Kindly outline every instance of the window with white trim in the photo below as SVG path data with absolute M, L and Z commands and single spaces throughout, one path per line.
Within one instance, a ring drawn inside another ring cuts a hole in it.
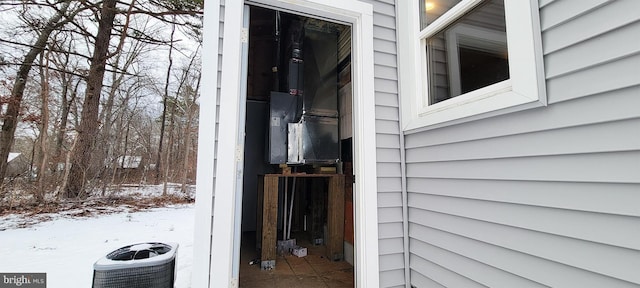
M 398 1 L 398 23 L 401 94 L 403 101 L 403 118 L 405 130 L 446 123 L 453 123 L 533 107 L 546 105 L 537 0 L 512 1 L 498 0 L 413 0 L 409 1 Z

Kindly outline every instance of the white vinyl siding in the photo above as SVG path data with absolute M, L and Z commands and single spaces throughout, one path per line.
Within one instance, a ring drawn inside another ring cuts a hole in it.
M 418 287 L 639 287 L 640 279 L 637 269 L 640 265 L 640 208 L 640 108 L 640 19 L 640 0 L 597 1 L 540 1 L 540 11 L 548 106 L 493 117 L 411 134 L 405 136 L 409 220 L 411 285 Z
M 380 272 L 380 287 L 405 286 L 404 271 L 403 222 L 402 215 L 400 136 L 398 88 L 397 55 L 395 9 L 393 0 L 362 1 L 373 5 L 374 14 L 373 18 L 374 26 L 373 30 L 374 58 L 374 82 L 376 111 L 376 132 L 378 191 L 379 254 Z
M 218 63 L 216 71 L 210 74 L 205 71 L 203 75 L 216 78 L 215 84 L 215 93 L 206 93 L 207 83 L 203 85 L 204 91 L 201 99 L 201 107 L 206 106 L 210 107 L 215 105 L 215 118 L 209 116 L 213 113 L 200 112 L 200 127 L 212 127 L 202 122 L 214 120 L 214 131 L 213 135 L 208 131 L 199 131 L 199 150 L 198 173 L 196 189 L 197 197 L 195 227 L 207 227 L 203 229 L 196 229 L 194 237 L 194 250 L 200 251 L 194 255 L 194 261 L 192 277 L 192 285 L 202 287 L 209 287 L 209 275 L 211 267 L 211 256 L 213 225 L 213 207 L 215 199 L 215 190 L 217 159 L 218 136 L 220 108 L 220 95 L 222 64 L 222 35 L 224 19 L 224 0 L 212 4 L 220 6 L 206 12 L 215 11 L 220 13 L 213 16 L 205 16 L 215 20 L 206 22 L 215 24 L 218 32 L 218 39 L 205 40 L 205 52 L 216 53 L 211 58 L 215 57 Z M 213 143 L 211 143 L 209 136 L 213 136 Z M 204 101 L 203 97 L 210 97 Z M 212 61 L 215 59 L 209 59 L 206 61 Z M 209 162 L 213 160 L 213 165 Z M 211 156 L 213 159 L 206 158 Z

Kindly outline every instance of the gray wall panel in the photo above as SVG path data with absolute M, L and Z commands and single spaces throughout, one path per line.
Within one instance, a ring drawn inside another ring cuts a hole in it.
M 629 41 L 629 35 L 640 35 L 640 21 L 630 24 L 608 33 L 600 35 L 578 44 L 571 46 L 548 55 L 545 58 L 545 67 L 547 79 L 553 78 L 573 72 L 610 62 L 638 53 L 640 50 L 640 41 Z
M 640 265 L 640 209 L 636 208 L 640 200 L 640 116 L 640 25 L 640 1 L 571 0 L 567 1 L 539 1 L 548 102 L 547 106 L 405 135 L 409 220 L 411 284 L 417 287 L 469 287 L 476 285 L 496 287 L 639 287 L 640 279 L 635 268 Z
M 399 135 L 387 134 L 380 134 L 376 135 L 376 144 L 378 148 L 400 148 L 399 137 Z
M 380 223 L 397 223 L 402 222 L 402 206 L 397 207 L 383 208 L 378 208 L 378 218 Z
M 404 283 L 405 285 L 404 269 L 396 269 L 398 270 L 382 271 L 380 274 L 380 287 L 394 287 L 396 288 L 405 287 Z
M 413 241 L 411 244 L 420 251 L 416 258 L 418 259 L 439 259 L 438 263 L 445 269 L 452 270 L 466 270 L 468 274 L 472 274 L 474 279 L 486 287 L 516 287 L 520 288 L 531 287 L 547 287 L 547 286 L 507 272 L 449 251 L 420 241 Z
M 410 225 L 410 234 L 412 243 L 419 241 L 444 249 L 507 272 L 542 284 L 551 287 L 591 287 L 595 288 L 608 287 L 637 287 L 637 284 L 617 279 L 607 276 L 545 259 L 536 256 L 494 245 L 481 241 L 414 223 Z M 414 264 L 420 257 L 412 253 L 411 262 L 412 270 L 420 271 L 419 266 Z M 472 272 L 456 270 L 461 277 L 471 277 Z M 440 260 L 431 258 L 430 260 L 437 262 Z M 427 275 L 431 271 L 424 270 Z M 410 243 L 410 247 L 416 247 Z M 509 235 L 499 235 L 505 237 Z
M 603 6 L 593 10 L 589 13 L 576 18 L 567 19 L 567 22 L 544 31 L 542 36 L 544 53 L 548 54 L 563 48 L 577 44 L 588 39 L 613 30 L 631 23 L 638 21 L 638 12 L 640 9 L 640 1 L 632 0 L 617 0 L 610 2 Z M 549 6 L 541 11 L 541 26 L 544 27 L 546 15 L 552 11 L 553 7 Z M 556 1 L 559 3 L 563 1 Z
M 375 95 L 376 111 L 376 124 L 377 167 L 378 207 L 379 236 L 380 270 L 380 287 L 393 287 L 406 285 L 405 278 L 403 232 L 401 180 L 400 136 L 398 89 L 395 6 L 393 0 L 363 0 L 373 5 L 374 63 L 374 85 Z
M 381 208 L 392 207 L 402 207 L 403 203 L 402 202 L 402 198 L 400 194 L 399 189 L 396 191 L 384 193 L 378 193 L 378 199 L 379 205 L 377 205 Z M 401 245 L 400 248 L 402 247 Z
M 542 29 L 545 30 L 559 25 L 583 14 L 599 7 L 612 0 L 564 0 L 562 1 L 556 1 L 551 5 L 549 5 L 543 8 L 542 18 Z

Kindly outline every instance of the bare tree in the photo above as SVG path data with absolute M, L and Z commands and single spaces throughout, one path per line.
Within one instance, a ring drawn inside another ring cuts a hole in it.
M 184 142 L 184 152 L 181 182 L 181 192 L 187 194 L 187 183 L 191 158 L 189 156 L 192 149 L 191 145 L 192 139 L 192 126 L 195 115 L 197 111 L 196 101 L 198 97 L 200 88 L 201 78 L 201 73 L 197 73 L 197 77 L 196 84 L 194 89 L 189 89 L 188 93 L 185 94 L 185 108 L 186 124 Z
M 45 57 L 44 53 L 40 53 L 40 61 L 43 65 L 40 66 L 40 78 L 41 90 L 40 92 L 42 104 L 41 105 L 40 116 L 38 144 L 38 165 L 36 182 L 37 180 L 37 188 L 34 196 L 38 202 L 43 202 L 45 194 L 45 188 L 44 183 L 45 179 L 45 175 L 47 168 L 47 164 L 49 160 L 48 140 L 49 118 L 49 70 L 45 68 L 48 64 L 48 57 Z
M 32 165 L 37 172 L 38 198 L 44 195 L 45 187 L 51 172 L 59 172 L 59 162 L 65 162 L 65 175 L 60 194 L 69 197 L 85 196 L 88 181 L 94 180 L 102 168 L 102 181 L 108 178 L 107 162 L 127 153 L 146 153 L 149 160 L 156 156 L 163 157 L 156 167 L 169 180 L 169 174 L 179 174 L 181 169 L 173 168 L 187 165 L 176 154 L 186 155 L 186 162 L 190 156 L 183 146 L 186 139 L 175 129 L 190 128 L 192 123 L 181 118 L 190 113 L 175 111 L 180 90 L 173 77 L 176 73 L 169 67 L 165 81 L 155 79 L 156 84 L 164 82 L 165 90 L 152 96 L 163 96 L 165 119 L 159 124 L 156 114 L 142 111 L 137 102 L 144 97 L 141 91 L 154 92 L 142 86 L 150 85 L 139 68 L 144 46 L 169 46 L 170 60 L 182 52 L 173 36 L 177 29 L 197 36 L 200 25 L 197 20 L 202 12 L 203 0 L 150 0 L 140 1 L 102 0 L 98 1 L 46 0 L 0 0 L 0 11 L 15 11 L 20 17 L 20 31 L 30 31 L 34 38 L 24 43 L 17 37 L 0 37 L 0 42 L 16 48 L 18 57 L 0 50 L 0 74 L 4 75 L 15 68 L 15 77 L 3 77 L 15 83 L 6 85 L 11 91 L 0 103 L 6 107 L 0 141 L 0 188 L 7 168 L 7 156 L 13 144 L 17 129 L 29 128 L 37 138 L 31 137 L 21 143 L 30 143 Z M 170 39 L 142 24 L 145 19 L 157 19 L 156 23 L 172 26 L 172 35 Z M 32 67 L 39 67 L 40 77 L 28 78 Z M 162 125 L 170 125 L 166 132 L 170 139 L 163 135 L 158 142 L 158 132 L 165 133 L 164 129 L 157 129 Z M 34 91 L 25 94 L 27 83 Z M 0 28 L 8 36 L 12 30 Z M 32 13 L 35 8 L 44 13 Z M 112 76 L 105 79 L 109 72 Z
M 100 16 L 97 35 L 95 41 L 95 45 L 87 79 L 87 87 L 85 93 L 85 99 L 83 104 L 80 124 L 77 130 L 77 144 L 73 152 L 70 163 L 69 174 L 65 188 L 65 196 L 69 198 L 84 196 L 84 186 L 86 182 L 88 170 L 91 160 L 91 154 L 98 126 L 98 112 L 103 81 L 107 59 L 111 56 L 109 52 L 109 45 L 115 17 L 117 13 L 116 4 L 117 0 L 103 0 L 100 12 Z
M 81 78 L 68 73 L 59 73 L 61 89 L 59 106 L 60 108 L 55 133 L 55 143 L 52 158 L 54 162 L 52 169 L 54 171 L 58 171 L 57 163 L 65 163 L 66 156 L 62 155 L 64 145 L 67 132 L 67 127 L 70 113 L 78 94 L 79 86 L 81 82 Z M 58 53 L 56 57 L 52 57 L 52 63 L 61 70 L 64 69 L 78 70 L 76 66 L 71 64 L 70 54 L 66 53 Z M 74 45 L 70 41 L 68 45 Z
M 14 141 L 15 133 L 17 127 L 20 108 L 26 85 L 29 77 L 29 73 L 37 56 L 44 50 L 50 35 L 53 31 L 69 22 L 72 16 L 66 15 L 72 1 L 63 1 L 61 6 L 42 28 L 35 42 L 23 59 L 16 76 L 15 81 L 3 120 L 2 131 L 0 135 L 0 186 L 3 182 L 7 168 L 7 161 L 9 153 Z
M 84 186 L 90 171 L 88 166 L 91 161 L 91 151 L 94 146 L 93 140 L 96 138 L 98 125 L 98 111 L 101 88 L 107 58 L 115 54 L 109 54 L 110 31 L 115 27 L 114 20 L 117 13 L 116 0 L 104 0 L 102 4 L 97 36 L 95 40 L 95 46 L 87 80 L 87 90 L 82 110 L 82 120 L 78 129 L 78 142 L 72 157 L 70 172 L 65 190 L 66 197 L 73 197 L 84 196 Z M 164 12 L 151 9 L 139 10 L 137 5 L 141 4 L 132 0 L 126 13 L 125 23 L 121 25 L 120 40 L 115 53 L 120 53 L 127 31 L 130 27 L 129 22 L 130 16 L 137 13 L 144 13 L 165 21 L 164 16 L 186 13 L 181 9 L 187 5 L 193 5 L 198 8 L 202 1 L 184 0 L 164 0 L 160 1 L 152 1 L 148 2 L 169 10 Z M 147 40 L 152 39 L 146 36 Z
M 169 97 L 169 87 L 171 72 L 173 64 L 173 59 L 172 54 L 175 46 L 173 46 L 176 28 L 175 23 L 170 26 L 172 27 L 170 37 L 169 51 L 168 56 L 168 65 L 167 69 L 164 89 L 163 102 L 163 107 L 161 119 L 160 138 L 159 138 L 157 155 L 156 162 L 156 168 L 155 180 L 157 184 L 160 179 L 160 173 L 162 170 L 162 157 L 166 120 Z M 166 194 L 166 174 L 165 172 L 164 183 L 163 195 Z

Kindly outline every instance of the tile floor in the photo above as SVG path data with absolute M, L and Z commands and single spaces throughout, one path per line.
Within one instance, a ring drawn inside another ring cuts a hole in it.
M 276 260 L 276 267 L 272 270 L 260 270 L 260 263 L 253 265 L 249 265 L 250 261 L 258 257 L 255 247 L 255 237 L 252 232 L 250 235 L 245 234 L 243 238 L 241 253 L 241 257 L 239 281 L 239 287 L 245 288 L 260 287 L 278 287 L 286 288 L 303 287 L 307 288 L 326 287 L 354 287 L 354 270 L 352 265 L 345 261 L 331 261 L 324 256 L 325 246 L 316 246 L 312 245 L 307 241 L 302 241 L 298 240 L 298 245 L 308 248 L 308 256 L 299 258 L 293 255 L 278 256 Z

